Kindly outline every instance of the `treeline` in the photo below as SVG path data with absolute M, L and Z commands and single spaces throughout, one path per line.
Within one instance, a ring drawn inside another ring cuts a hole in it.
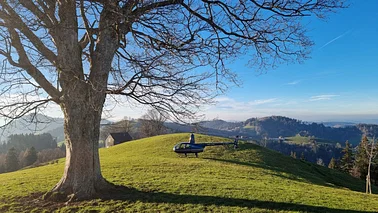
M 328 165 L 332 158 L 336 159 L 340 159 L 342 155 L 342 149 L 340 144 L 321 144 L 314 142 L 307 144 L 292 144 L 281 141 L 282 142 L 265 142 L 262 140 L 259 144 L 268 148 L 279 152 L 286 155 L 289 155 L 295 158 L 305 160 L 309 162 L 321 164 Z
M 32 166 L 37 166 L 56 159 L 61 158 L 65 156 L 65 146 L 57 147 L 56 140 L 49 134 L 34 135 L 32 134 L 21 134 L 19 135 L 10 135 L 7 142 L 0 145 L 0 173 L 9 172 L 15 171 L 25 167 Z
M 223 120 L 219 120 L 213 119 L 215 120 L 207 121 L 203 121 L 198 123 L 201 127 L 214 129 L 223 130 L 228 130 L 230 131 L 242 128 L 243 126 L 243 122 L 228 122 Z
M 334 159 L 334 168 L 342 171 L 348 173 L 353 176 L 359 178 L 363 180 L 371 180 L 372 184 L 378 185 L 378 158 L 376 158 L 378 151 L 378 146 L 377 142 L 375 138 L 371 139 L 366 136 L 363 136 L 358 146 L 354 148 L 352 145 L 347 142 L 345 147 L 342 152 L 343 152 L 343 156 L 339 159 Z M 333 165 L 329 165 L 329 168 L 332 168 Z
M 378 125 L 374 124 L 357 124 L 356 126 L 360 131 L 364 133 L 364 135 L 366 135 L 370 137 L 372 137 L 377 136 L 378 138 Z
M 31 134 L 16 134 L 8 136 L 8 141 L 0 145 L 0 154 L 2 154 L 7 153 L 8 149 L 14 148 L 19 151 L 24 151 L 29 148 L 33 147 L 37 150 L 35 151 L 40 151 L 46 149 L 53 149 L 57 148 L 57 142 L 49 133 L 46 133 L 37 135 Z

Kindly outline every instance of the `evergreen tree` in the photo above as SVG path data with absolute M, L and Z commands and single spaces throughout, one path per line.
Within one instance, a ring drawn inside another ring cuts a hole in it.
M 368 153 L 368 151 L 367 149 L 369 145 L 369 141 L 367 137 L 365 136 L 363 136 L 363 137 L 359 145 L 358 144 L 357 152 L 355 157 L 355 161 L 354 163 L 357 169 L 361 179 L 365 179 L 366 178 L 369 161 L 367 153 Z
M 303 153 L 302 151 L 300 159 L 304 161 L 305 161 L 304 151 Z
M 336 165 L 336 161 L 332 156 L 332 158 L 328 166 L 328 168 L 333 169 L 335 169 Z
M 19 167 L 19 163 L 16 150 L 13 146 L 11 149 L 9 149 L 6 155 L 5 164 L 5 168 L 7 172 L 16 171 Z
M 347 141 L 346 140 L 345 147 L 342 151 L 343 155 L 340 162 L 340 167 L 341 171 L 343 171 L 349 173 L 353 167 L 353 157 L 352 148 L 351 144 Z
M 31 165 L 36 162 L 38 158 L 37 153 L 37 152 L 34 147 L 30 147 L 32 148 L 28 148 L 24 155 L 24 160 L 23 158 L 25 165 L 26 166 L 27 166 Z

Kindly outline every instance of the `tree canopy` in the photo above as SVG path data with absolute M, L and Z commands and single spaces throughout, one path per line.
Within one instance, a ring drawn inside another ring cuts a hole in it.
M 208 102 L 214 94 L 205 79 L 213 79 L 219 89 L 224 89 L 229 81 L 237 81 L 236 75 L 227 68 L 227 64 L 240 55 L 245 55 L 258 71 L 269 69 L 283 62 L 301 61 L 307 58 L 313 42 L 307 37 L 302 17 L 313 15 L 323 18 L 326 13 L 345 6 L 341 0 L 329 0 L 307 1 L 300 0 L 288 1 L 188 1 L 176 0 L 154 1 L 104 1 L 100 0 L 50 1 L 5 0 L 0 2 L 0 54 L 6 59 L 0 76 L 1 94 L 13 91 L 9 98 L 1 104 L 0 113 L 7 118 L 16 118 L 51 101 L 59 104 L 64 102 L 65 90 L 73 85 L 70 79 L 74 78 L 103 92 L 122 95 L 137 103 L 151 105 L 155 108 L 172 112 L 176 115 L 192 116 L 195 108 Z M 28 94 L 20 101 L 15 93 Z M 193 71 L 200 66 L 205 66 L 204 72 Z

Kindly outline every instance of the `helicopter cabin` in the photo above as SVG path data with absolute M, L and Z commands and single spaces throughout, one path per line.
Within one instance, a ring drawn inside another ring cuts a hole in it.
M 112 146 L 125 142 L 131 141 L 132 139 L 132 138 L 128 132 L 123 132 L 119 133 L 110 133 L 108 137 L 106 138 L 105 143 L 105 147 L 107 148 L 111 146 Z

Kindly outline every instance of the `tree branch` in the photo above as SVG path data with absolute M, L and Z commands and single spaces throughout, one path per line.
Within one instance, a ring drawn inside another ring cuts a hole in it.
M 0 5 L 2 5 L 9 13 L 9 15 L 5 13 L 5 11 L 0 10 L 0 18 L 1 18 L 8 21 L 7 22 L 6 26 L 9 28 L 17 28 L 21 32 L 28 38 L 41 54 L 45 56 L 50 62 L 51 63 L 55 65 L 56 63 L 57 57 L 54 52 L 53 52 L 48 48 L 43 43 L 29 28 L 22 20 L 14 10 L 4 1 L 0 1 Z
M 12 46 L 14 46 L 17 51 L 19 58 L 19 63 L 14 65 L 17 65 L 27 71 L 27 72 L 53 99 L 56 103 L 59 103 L 59 99 L 61 95 L 59 91 L 52 85 L 38 69 L 34 66 L 32 64 L 29 60 L 27 55 L 24 49 L 19 36 L 15 29 L 9 28 L 9 32 L 11 36 Z

